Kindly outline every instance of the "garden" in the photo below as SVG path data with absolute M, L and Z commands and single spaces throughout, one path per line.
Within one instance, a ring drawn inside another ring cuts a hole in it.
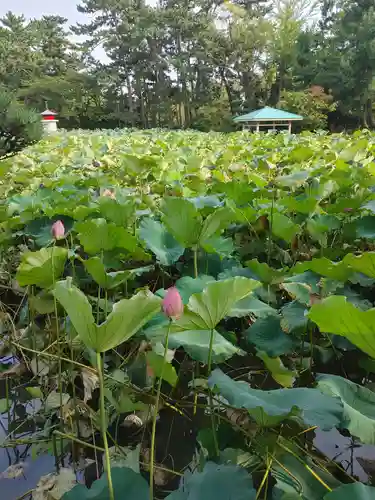
M 367 500 L 375 497 L 375 134 L 365 130 L 351 135 L 303 132 L 299 135 L 147 130 L 126 130 L 61 132 L 0 161 L 0 302 L 1 352 L 0 371 L 1 453 L 8 453 L 9 465 L 0 477 L 17 482 L 27 473 L 28 462 L 50 455 L 52 468 L 20 497 L 36 500 L 154 500 L 228 500 Z

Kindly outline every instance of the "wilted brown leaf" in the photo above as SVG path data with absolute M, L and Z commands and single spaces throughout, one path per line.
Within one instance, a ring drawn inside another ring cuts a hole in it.
M 84 389 L 84 401 L 85 403 L 92 398 L 92 393 L 95 389 L 99 387 L 99 377 L 93 371 L 88 369 L 82 368 L 81 371 Z
M 19 462 L 19 463 L 12 465 L 11 465 L 4 471 L 0 474 L 0 478 L 14 479 L 20 477 L 22 474 L 23 476 L 24 468 L 27 465 L 23 462 Z
M 23 363 L 17 363 L 13 365 L 9 368 L 9 369 L 2 372 L 0 372 L 0 379 L 6 378 L 9 377 L 15 377 L 19 376 L 27 371 L 26 365 Z
M 70 491 L 74 487 L 77 482 L 75 474 L 71 469 L 65 468 L 61 468 L 59 474 L 54 473 L 42 476 L 38 483 L 36 488 L 33 492 L 32 496 L 32 500 L 60 500 L 66 492 Z

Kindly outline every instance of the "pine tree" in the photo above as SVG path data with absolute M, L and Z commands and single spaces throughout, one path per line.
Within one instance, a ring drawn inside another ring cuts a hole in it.
M 16 101 L 13 94 L 9 92 L 0 89 L 0 158 L 13 154 L 21 150 L 28 145 L 37 141 L 41 138 L 42 132 L 42 127 L 39 115 L 33 110 L 28 108 Z

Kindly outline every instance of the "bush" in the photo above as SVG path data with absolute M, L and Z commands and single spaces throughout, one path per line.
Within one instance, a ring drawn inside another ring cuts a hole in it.
M 16 101 L 15 96 L 11 93 L 0 90 L 0 158 L 14 154 L 30 144 L 38 141 L 42 135 L 42 126 L 39 114 Z
M 300 126 L 303 129 L 314 130 L 327 128 L 328 114 L 336 109 L 336 103 L 334 103 L 331 95 L 325 93 L 323 88 L 319 86 L 313 86 L 305 91 L 284 91 L 281 93 L 280 102 L 278 103 L 278 107 L 287 111 L 302 115 L 304 119 Z M 298 124 L 295 124 L 294 129 L 298 129 Z

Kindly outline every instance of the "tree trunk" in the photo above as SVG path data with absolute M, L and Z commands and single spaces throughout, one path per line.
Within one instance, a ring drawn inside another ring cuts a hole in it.
M 142 127 L 142 128 L 146 128 L 146 122 L 145 109 L 143 92 L 141 78 L 138 74 L 135 76 L 136 84 L 136 90 L 139 101 L 140 111 L 140 119 Z
M 220 67 L 219 70 L 221 77 L 221 79 L 227 94 L 229 106 L 232 115 L 236 114 L 233 105 L 233 99 L 231 89 L 226 77 L 225 73 L 225 69 L 222 67 Z
M 134 109 L 132 91 L 132 87 L 130 77 L 131 76 L 127 75 L 126 80 L 127 88 L 128 108 L 129 108 L 130 120 L 132 127 L 134 127 L 134 117 L 135 119 L 134 113 Z

